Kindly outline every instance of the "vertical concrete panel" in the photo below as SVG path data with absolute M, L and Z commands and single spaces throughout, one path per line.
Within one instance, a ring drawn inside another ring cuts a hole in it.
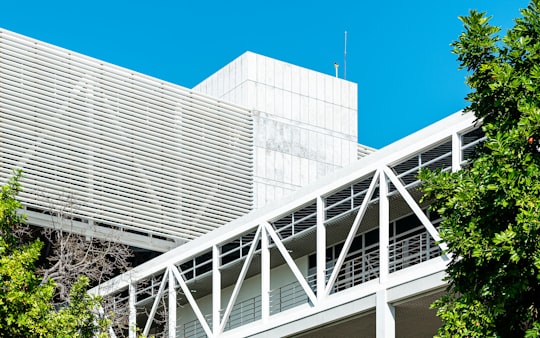
M 289 154 L 285 153 L 284 155 L 283 153 L 284 173 L 284 177 L 283 181 L 286 183 L 291 184 L 292 182 L 292 156 Z
M 342 131 L 342 114 L 343 108 L 339 106 L 333 106 L 333 130 L 336 132 L 341 133 Z
M 262 207 L 265 203 L 267 194 L 266 189 L 266 185 L 261 183 L 256 183 L 258 192 L 257 197 L 256 206 L 257 208 Z
M 237 86 L 241 84 L 248 79 L 246 78 L 247 64 L 247 58 L 245 54 L 240 57 L 238 64 L 237 65 L 237 66 L 235 74 L 235 82 L 236 86 Z
M 247 72 L 246 79 L 249 79 L 253 81 L 257 81 L 257 60 L 256 55 L 250 52 L 249 52 L 245 54 L 245 55 L 247 66 Z
M 310 159 L 316 159 L 316 158 L 317 136 L 315 132 L 311 130 L 308 130 L 308 144 L 307 142 L 308 148 L 308 153 L 306 157 Z
M 284 157 L 282 152 L 274 152 L 275 159 L 274 161 L 275 175 L 274 179 L 277 181 L 282 182 L 284 181 Z
M 254 106 L 260 109 L 266 105 L 266 86 L 258 82 L 254 85 L 256 85 L 255 90 L 256 88 L 256 96 Z
M 291 81 L 292 75 L 292 66 L 289 64 L 284 64 L 283 67 L 283 89 L 290 92 L 292 91 L 292 85 Z
M 275 64 L 276 64 L 274 60 L 267 58 L 265 58 L 266 66 L 266 79 L 265 83 L 269 85 L 270 86 L 275 86 Z
M 266 87 L 265 108 L 265 112 L 267 112 L 271 114 L 275 114 L 279 116 L 279 112 L 276 112 L 275 107 L 275 88 L 270 86 L 264 86 Z
M 341 81 L 335 81 L 333 84 L 333 99 L 332 103 L 336 104 L 337 105 L 341 105 Z
M 315 160 L 319 162 L 325 162 L 326 151 L 325 144 L 325 135 L 320 133 L 316 133 L 316 141 L 317 139 L 316 146 L 316 155 Z
M 348 104 L 349 108 L 356 110 L 357 109 L 358 95 L 358 91 L 357 84 L 355 83 L 349 82 L 349 100 Z
M 331 103 L 327 102 L 325 102 L 324 105 L 324 112 L 325 120 L 324 127 L 329 130 L 334 130 L 333 125 L 334 116 L 333 115 L 333 107 L 334 107 Z
M 317 97 L 317 74 L 314 72 L 308 72 L 308 80 L 309 86 L 308 84 L 309 89 L 308 94 L 309 97 L 313 98 Z
M 350 117 L 349 110 L 344 109 L 342 116 L 342 128 L 341 128 L 343 133 L 348 133 L 350 130 Z
M 284 118 L 289 119 L 289 120 L 292 119 L 292 105 L 291 100 L 292 100 L 290 91 L 284 91 L 286 90 L 282 91 L 283 97 L 283 114 Z
M 327 102 L 333 102 L 333 83 L 335 82 L 340 83 L 334 78 L 327 76 L 326 75 L 325 80 L 324 99 Z
M 296 156 L 292 156 L 291 163 L 291 171 L 292 169 L 291 176 L 291 182 L 292 184 L 297 186 L 301 185 L 301 158 Z
M 352 110 L 351 108 L 350 115 L 350 119 L 351 119 L 350 123 L 350 127 L 349 131 L 350 135 L 354 136 L 355 141 L 358 137 L 358 115 L 356 110 Z
M 298 155 L 305 158 L 309 157 L 309 133 L 307 129 L 303 128 L 300 131 L 300 139 L 301 153 Z
M 268 185 L 266 186 L 267 190 L 266 198 L 265 202 L 269 202 L 275 200 L 275 191 L 276 187 L 272 185 Z
M 300 69 L 300 91 L 301 95 L 303 95 L 307 97 L 310 96 L 309 93 L 309 74 L 308 70 L 304 69 Z
M 311 98 L 308 98 L 308 110 L 309 118 L 308 123 L 313 126 L 317 125 L 317 110 L 316 106 L 317 104 L 317 100 L 313 98 L 309 97 Z
M 292 93 L 291 96 L 291 120 L 294 121 L 300 121 L 300 95 L 296 94 L 297 93 Z
M 259 83 L 267 83 L 266 78 L 266 62 L 265 57 L 260 55 L 256 55 L 256 66 L 257 76 L 256 81 Z
M 284 80 L 283 82 L 284 74 L 284 63 L 280 62 L 273 62 L 274 70 L 274 76 L 275 80 L 274 85 L 275 87 L 284 89 Z
M 256 95 L 255 82 L 253 81 L 247 81 L 246 84 L 247 89 L 245 95 L 247 95 L 243 98 L 245 98 L 246 105 L 248 109 L 254 109 L 256 100 Z
M 324 139 L 325 158 L 325 162 L 328 164 L 335 163 L 334 154 L 333 137 L 330 135 L 323 135 Z
M 356 141 L 349 141 L 350 148 L 349 159 L 350 159 L 349 162 L 350 163 L 355 160 L 358 156 L 358 145 Z
M 342 89 L 341 98 L 341 105 L 348 108 L 349 106 L 349 89 L 350 87 L 348 82 L 343 81 L 342 83 L 341 81 L 341 91 Z
M 284 123 L 283 125 L 282 123 L 283 132 L 282 151 L 287 153 L 291 153 L 293 140 L 292 139 L 292 127 L 290 124 Z
M 268 176 L 266 174 L 267 159 L 266 155 L 266 151 L 265 149 L 260 147 L 256 147 L 255 150 L 255 154 L 256 160 L 255 173 L 253 173 L 257 176 L 262 177 Z
M 301 81 L 300 72 L 300 68 L 298 67 L 291 67 L 291 91 L 298 94 L 301 92 L 300 89 Z
M 326 76 L 320 73 L 316 73 L 317 85 L 316 98 L 319 100 L 325 100 L 325 80 Z
M 316 125 L 319 127 L 324 128 L 325 122 L 324 102 L 320 100 L 316 100 Z
M 307 96 L 305 96 L 301 95 L 300 97 L 299 95 L 300 101 L 300 122 L 304 124 L 308 124 L 309 122 L 309 100 Z
M 309 172 L 308 179 L 309 183 L 314 182 L 317 178 L 317 168 L 318 162 L 314 160 L 308 160 L 309 162 L 309 169 L 308 167 Z
M 275 152 L 267 149 L 266 152 L 266 164 L 265 162 L 266 170 L 266 178 L 273 180 L 275 180 L 276 171 L 275 168 Z
M 341 142 L 340 138 L 336 137 L 332 137 L 333 149 L 333 159 L 334 159 L 333 163 L 338 166 L 343 166 L 342 151 Z
M 350 158 L 350 142 L 345 140 L 341 140 L 341 145 L 343 157 L 343 164 L 346 165 L 348 164 L 353 161 Z
M 304 186 L 309 183 L 309 160 L 306 158 L 301 158 L 300 165 L 300 175 L 301 175 L 300 179 L 300 183 L 303 187 Z

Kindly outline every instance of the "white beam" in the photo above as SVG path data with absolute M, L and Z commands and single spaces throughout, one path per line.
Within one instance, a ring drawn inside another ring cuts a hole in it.
M 177 299 L 177 295 L 175 285 L 175 279 L 172 271 L 170 268 L 169 272 L 168 289 L 168 304 L 169 308 L 168 319 L 168 334 L 169 338 L 176 338 L 176 323 L 177 305 L 176 303 Z
M 439 242 L 439 246 L 444 252 L 447 248 L 446 243 L 440 242 L 441 238 L 438 232 L 419 206 L 392 171 L 388 167 L 384 167 L 384 171 L 388 177 L 397 189 L 401 195 L 405 200 L 411 209 L 421 222 L 435 241 Z
M 161 252 L 166 252 L 185 242 L 178 237 L 173 238 L 169 241 L 156 238 L 149 235 L 141 235 L 125 231 L 99 226 L 94 224 L 71 220 L 63 220 L 53 216 L 38 212 L 26 210 L 20 212 L 27 215 L 27 220 L 28 224 L 46 228 L 57 229 L 76 234 L 124 244 L 144 249 Z
M 326 286 L 325 294 L 329 295 L 336 280 L 340 270 L 345 260 L 345 258 L 356 235 L 359 226 L 364 216 L 370 201 L 373 195 L 377 183 L 379 180 L 380 172 L 379 168 L 375 173 L 358 212 L 354 220 L 340 254 L 335 264 L 331 275 Z
M 389 211 L 388 188 L 388 183 L 383 170 L 379 171 L 380 176 L 379 181 L 379 281 L 382 285 L 387 282 L 389 271 Z
M 282 255 L 286 262 L 288 266 L 291 270 L 303 289 L 306 294 L 314 306 L 318 305 L 317 299 L 315 295 L 309 286 L 306 280 L 300 271 L 298 267 L 281 241 L 270 224 L 271 223 L 265 222 L 264 226 L 267 232 Z
M 325 205 L 324 201 L 321 196 L 317 196 L 317 211 L 316 240 L 316 283 L 317 297 L 319 301 L 322 301 L 326 295 L 325 291 L 326 283 L 326 228 L 324 223 L 325 217 Z
M 131 282 L 130 284 L 129 282 L 128 293 L 128 308 L 129 308 L 128 333 L 129 338 L 136 338 L 137 334 L 136 311 L 135 302 L 136 304 L 136 289 L 135 282 Z
M 163 274 L 163 276 L 160 287 L 156 296 L 145 326 L 143 332 L 143 336 L 148 336 L 148 334 L 156 312 L 163 294 L 165 286 L 167 283 L 169 275 L 168 270 L 169 269 L 166 269 Z
M 392 305 L 388 303 L 387 291 L 386 289 L 382 289 L 377 292 L 376 297 L 376 338 L 395 338 L 395 309 Z
M 177 268 L 176 266 L 170 266 L 169 268 L 172 272 L 180 286 L 184 294 L 203 329 L 208 337 L 214 337 L 214 336 L 200 309 L 193 296 L 191 292 Z
M 257 243 L 261 235 L 262 230 L 262 226 L 259 226 L 254 237 L 250 248 L 241 271 L 233 290 L 231 297 L 224 313 L 220 327 L 219 334 L 222 333 L 229 318 L 230 314 L 238 296 L 241 287 L 253 258 L 257 245 Z
M 219 332 L 221 318 L 220 314 L 221 304 L 221 272 L 219 268 L 220 266 L 220 251 L 219 246 L 213 244 L 212 249 L 213 258 L 212 265 L 212 319 L 212 329 L 214 336 L 218 336 Z
M 263 229 L 261 232 L 261 315 L 263 322 L 267 322 L 269 318 L 270 314 L 270 258 L 269 243 L 267 231 Z

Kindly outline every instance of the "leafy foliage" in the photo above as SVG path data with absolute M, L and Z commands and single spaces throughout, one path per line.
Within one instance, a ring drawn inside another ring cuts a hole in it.
M 45 281 L 37 274 L 35 264 L 39 257 L 43 244 L 39 239 L 28 243 L 20 243 L 19 238 L 12 233 L 17 229 L 25 226 L 25 218 L 16 212 L 22 206 L 16 197 L 20 189 L 19 179 L 21 175 L 21 171 L 16 171 L 14 176 L 2 189 L 0 197 L 0 337 L 82 337 L 107 336 L 106 331 L 109 322 L 95 311 L 100 306 L 100 299 L 86 294 L 88 278 L 82 277 L 76 282 L 71 290 L 69 302 L 63 307 L 57 310 L 52 304 L 52 298 L 54 294 L 55 282 L 51 279 Z
M 539 0 L 533 0 L 502 39 L 498 36 L 500 29 L 491 25 L 485 14 L 473 11 L 466 17 L 460 17 L 465 29 L 453 46 L 463 69 L 468 71 L 466 82 L 473 91 L 466 97 L 471 105 L 465 110 L 473 112 L 482 123 L 486 138 L 469 167 L 454 173 L 422 171 L 420 177 L 424 182 L 425 199 L 434 200 L 432 207 L 443 216 L 440 231 L 442 239 L 447 243 L 452 259 L 448 269 L 449 287 L 446 294 L 434 304 L 443 322 L 438 334 L 443 337 L 488 337 L 492 336 L 513 337 L 525 336 L 536 337 L 540 334 L 540 110 L 540 21 Z

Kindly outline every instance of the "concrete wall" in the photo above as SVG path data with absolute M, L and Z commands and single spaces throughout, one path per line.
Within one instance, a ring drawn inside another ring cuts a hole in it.
M 258 208 L 342 167 L 346 166 L 357 159 L 357 84 L 263 56 L 247 52 L 195 87 L 194 90 L 240 105 L 252 110 L 254 139 L 253 151 L 254 157 L 254 207 Z

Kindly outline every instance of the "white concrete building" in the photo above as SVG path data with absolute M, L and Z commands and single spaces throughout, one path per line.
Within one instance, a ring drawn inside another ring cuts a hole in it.
M 459 170 L 483 136 L 471 115 L 457 113 L 378 151 L 356 145 L 357 92 L 356 84 L 248 52 L 190 90 L 0 29 L 0 179 L 5 182 L 14 166 L 25 170 L 23 201 L 31 223 L 40 226 L 62 226 L 58 216 L 71 218 L 63 229 L 91 236 L 110 238 L 135 246 L 165 253 L 91 290 L 106 296 L 116 296 L 118 305 L 128 305 L 130 328 L 137 326 L 146 334 L 166 334 L 171 337 L 428 337 L 434 334 L 439 321 L 428 306 L 444 289 L 443 275 L 449 258 L 440 255 L 445 243 L 437 245 L 439 216 L 427 211 L 428 203 L 421 203 L 416 174 L 420 168 Z M 136 337 L 136 330 L 118 331 L 114 334 Z M 59 214 L 57 205 L 71 206 Z M 158 319 L 164 308 L 168 315 Z
M 252 111 L 254 141 L 253 146 L 254 165 L 253 180 L 254 204 L 257 209 L 269 202 L 283 197 L 295 190 L 355 161 L 358 156 L 357 113 L 357 84 L 263 56 L 248 51 L 195 87 L 194 90 L 247 108 Z
M 21 196 L 32 224 L 43 226 L 61 226 L 82 234 L 116 240 L 133 246 L 163 252 L 200 236 L 272 200 L 283 197 L 296 189 L 356 160 L 356 84 L 313 72 L 248 52 L 198 86 L 197 92 L 4 30 L 0 30 L 0 85 L 2 90 L 0 130 L 1 180 L 6 181 L 14 167 L 23 168 L 25 190 Z M 69 224 L 54 220 L 49 214 L 71 214 Z M 224 97 L 234 97 L 233 102 L 224 102 Z M 218 97 L 200 94 L 202 90 Z

